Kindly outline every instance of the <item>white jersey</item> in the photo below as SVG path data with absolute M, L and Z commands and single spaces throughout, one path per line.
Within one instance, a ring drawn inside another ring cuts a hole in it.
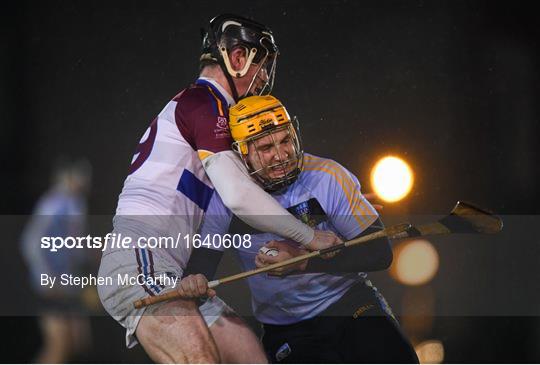
M 141 232 L 141 227 L 148 226 L 147 234 L 174 237 L 195 233 L 201 222 L 214 191 L 213 186 L 205 172 L 198 154 L 201 150 L 215 153 L 230 149 L 232 141 L 228 127 L 228 107 L 235 101 L 216 81 L 201 77 L 197 82 L 184 90 L 171 100 L 153 121 L 141 139 L 131 164 L 130 170 L 120 194 L 114 222 L 115 231 L 131 230 L 136 226 L 137 232 Z M 184 243 L 172 248 L 164 248 L 183 268 L 190 254 L 189 245 Z

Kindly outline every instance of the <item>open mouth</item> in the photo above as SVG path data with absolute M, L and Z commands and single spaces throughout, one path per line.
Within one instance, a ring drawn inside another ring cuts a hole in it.
M 295 167 L 295 162 L 294 160 L 290 160 L 282 163 L 277 164 L 268 168 L 268 172 L 271 178 L 279 178 L 283 177 L 287 175 L 293 171 Z

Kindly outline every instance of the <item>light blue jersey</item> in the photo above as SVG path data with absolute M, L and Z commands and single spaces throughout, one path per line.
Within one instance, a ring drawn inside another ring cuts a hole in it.
M 378 213 L 361 194 L 360 185 L 356 177 L 335 161 L 305 154 L 304 169 L 295 183 L 289 186 L 286 190 L 273 194 L 274 198 L 292 213 L 305 222 L 320 230 L 331 230 L 347 241 L 359 235 L 377 219 Z M 287 276 L 283 278 L 274 277 L 263 274 L 252 276 L 248 280 L 252 295 L 253 312 L 258 321 L 263 323 L 281 325 L 294 323 L 314 317 L 339 300 L 346 291 L 357 282 L 366 280 L 365 273 L 348 273 L 341 275 L 334 275 L 318 273 L 310 273 Z M 229 233 L 251 233 L 238 227 L 241 222 L 225 207 L 218 194 L 214 194 L 209 206 L 200 232 L 202 236 Z M 283 240 L 283 238 L 270 233 L 253 233 L 251 237 L 251 247 L 236 249 L 244 270 L 255 269 L 255 257 L 261 247 L 271 240 Z
M 49 289 L 39 283 L 42 274 L 53 276 L 58 276 L 65 273 L 70 274 L 80 274 L 80 269 L 86 260 L 84 250 L 78 249 L 61 249 L 56 252 L 41 248 L 41 237 L 71 237 L 83 236 L 86 224 L 86 204 L 80 196 L 72 194 L 62 189 L 53 189 L 42 196 L 35 207 L 32 217 L 25 227 L 22 236 L 22 253 L 30 271 L 30 275 L 33 287 L 40 292 L 44 292 Z M 71 286 L 59 286 L 64 291 L 70 291 L 76 288 Z

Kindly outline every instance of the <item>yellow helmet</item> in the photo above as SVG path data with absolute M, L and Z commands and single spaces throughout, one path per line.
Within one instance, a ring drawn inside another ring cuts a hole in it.
M 284 106 L 273 96 L 268 95 L 266 96 L 251 96 L 241 100 L 229 110 L 229 124 L 232 137 L 237 144 L 240 152 L 243 154 L 248 154 L 247 144 L 247 140 L 251 137 L 255 136 L 264 131 L 291 122 L 290 118 Z
M 291 119 L 283 104 L 276 98 L 270 95 L 264 96 L 252 96 L 242 99 L 234 106 L 229 109 L 229 124 L 233 140 L 233 149 L 240 154 L 250 173 L 258 178 L 266 190 L 275 191 L 294 182 L 302 169 L 303 163 L 303 152 L 298 132 L 298 123 L 296 118 Z M 257 148 L 258 141 L 264 141 L 264 137 L 268 137 L 265 149 L 274 151 L 270 160 L 261 152 Z M 250 150 L 255 155 L 249 156 Z M 284 139 L 277 142 L 275 138 Z M 281 174 L 275 173 L 282 170 Z M 249 145 L 253 146 L 251 150 Z

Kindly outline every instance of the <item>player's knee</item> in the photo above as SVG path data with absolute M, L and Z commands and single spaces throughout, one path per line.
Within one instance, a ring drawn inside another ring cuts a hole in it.
M 196 303 L 192 301 L 184 301 L 180 300 L 166 303 L 147 310 L 138 325 L 136 331 L 136 336 L 150 357 L 156 362 L 179 363 L 215 363 L 220 361 L 215 344 L 203 320 L 198 311 Z
M 259 341 L 247 324 L 234 314 L 222 315 L 210 328 L 210 332 L 216 342 L 222 360 L 226 363 L 242 363 L 265 364 L 269 362 Z

